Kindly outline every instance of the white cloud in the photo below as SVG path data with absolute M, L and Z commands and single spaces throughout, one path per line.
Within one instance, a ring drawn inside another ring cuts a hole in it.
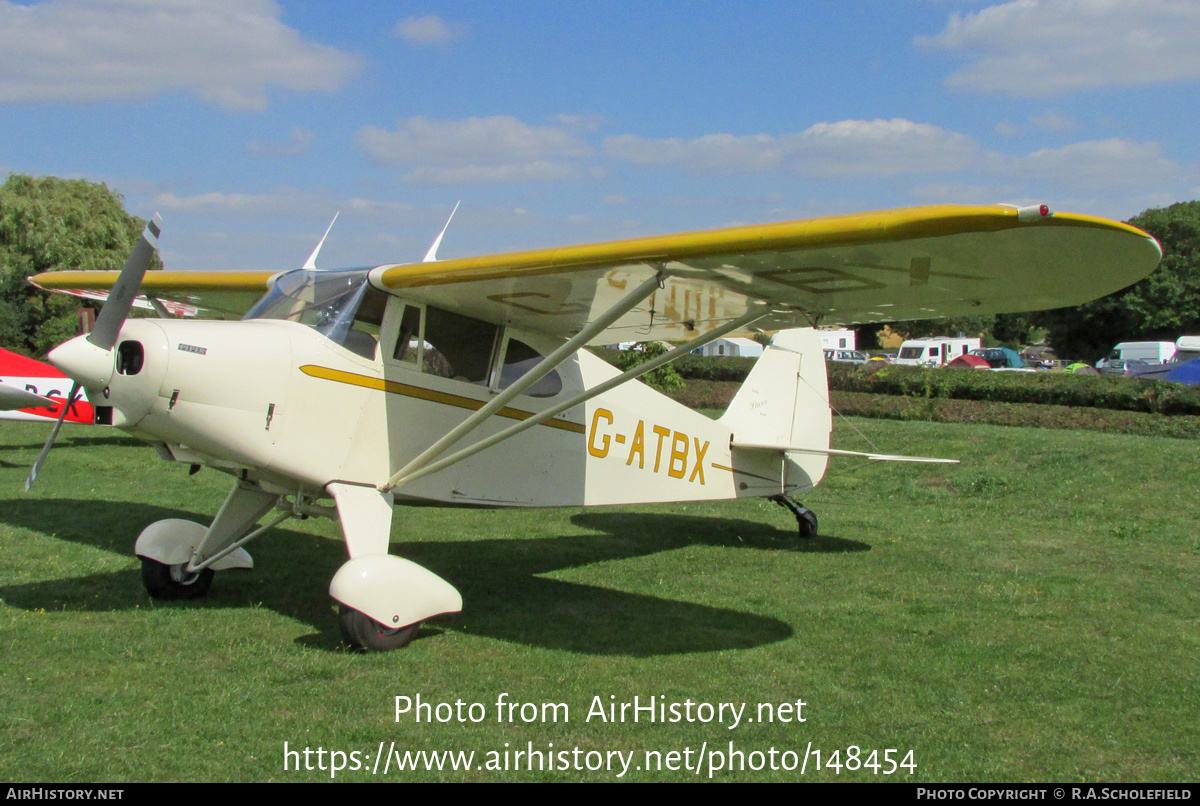
M 1040 129 L 1053 132 L 1063 132 L 1075 128 L 1077 124 L 1075 120 L 1055 110 L 1047 110 L 1046 112 L 1030 118 L 1031 124 Z
M 608 122 L 604 116 L 596 114 L 559 114 L 555 116 L 555 120 L 565 128 L 581 131 L 593 131 Z
M 418 167 L 404 176 L 405 181 L 416 185 L 463 185 L 505 183 L 558 181 L 580 177 L 580 172 L 575 166 L 539 160 L 527 163 L 496 165 L 477 165 L 453 167 Z
M 952 14 L 944 31 L 933 37 L 916 37 L 916 44 L 927 49 L 964 52 L 972 61 L 946 79 L 947 86 L 972 91 L 996 92 L 1025 97 L 1046 96 L 1086 88 L 1116 85 L 1134 85 L 1200 78 L 1200 5 L 1193 0 L 1016 0 L 964 15 Z
M 969 166 L 978 157 L 978 147 L 970 137 L 929 124 L 912 122 L 904 119 L 885 120 L 851 120 L 815 124 L 790 140 L 788 167 L 794 174 L 838 178 L 861 177 L 886 177 L 904 173 L 925 173 L 960 170 Z
M 1160 146 L 1154 142 L 1143 143 L 1122 139 L 1084 141 L 1053 149 L 1042 149 L 1008 162 L 1008 169 L 1012 175 L 1045 184 L 1068 188 L 1073 191 L 1121 191 L 1152 188 L 1178 184 L 1181 179 L 1195 175 L 1195 171 L 1184 167 L 1163 156 Z
M 1019 187 L 1007 184 L 952 183 L 930 183 L 914 186 L 910 191 L 910 195 L 916 200 L 923 203 L 988 204 L 995 204 L 1019 191 Z
M 91 0 L 54 0 L 28 7 L 0 1 L 0 102 L 97 102 L 147 99 L 169 91 L 185 90 L 229 110 L 265 110 L 268 86 L 302 92 L 337 90 L 362 67 L 360 57 L 306 39 L 282 22 L 280 8 L 270 0 L 129 0 L 117 4 Z
M 436 15 L 425 15 L 423 16 L 405 18 L 398 23 L 393 30 L 393 34 L 413 44 L 424 45 L 443 45 L 462 37 L 464 31 L 460 25 L 446 22 Z
M 372 160 L 391 167 L 408 166 L 413 170 L 404 179 L 417 184 L 464 184 L 563 180 L 581 174 L 577 166 L 560 160 L 588 156 L 592 151 L 585 142 L 561 128 L 550 126 L 531 126 L 510 115 L 452 121 L 436 121 L 418 117 L 401 120 L 394 131 L 371 126 L 360 129 L 355 138 L 356 143 Z
M 739 136 L 728 134 L 711 134 L 686 141 L 676 138 L 653 140 L 634 135 L 622 135 L 605 138 L 602 149 L 610 156 L 640 165 L 675 165 L 692 172 L 723 174 L 748 173 L 769 170 L 779 165 L 783 155 L 779 142 L 774 138 L 765 134 Z
M 212 192 L 178 196 L 175 192 L 164 192 L 156 194 L 153 199 L 154 209 L 161 211 L 165 214 L 174 213 L 222 218 L 227 217 L 253 217 L 283 214 L 324 216 L 330 205 L 330 201 L 313 193 L 292 188 L 281 188 L 271 192 L 256 194 Z
M 931 125 L 894 118 L 890 120 L 849 120 L 817 123 L 802 132 L 775 136 L 764 134 L 750 135 L 712 134 L 685 141 L 676 138 L 653 140 L 629 134 L 605 138 L 604 151 L 610 156 L 640 165 L 674 165 L 695 173 L 722 174 L 753 173 L 781 169 L 806 177 L 885 177 L 903 173 L 957 170 L 969 164 L 979 151 L 972 138 Z
M 260 156 L 294 156 L 308 152 L 315 138 L 315 133 L 297 126 L 291 130 L 287 138 L 282 142 L 273 142 L 256 139 L 249 142 L 246 147 L 247 153 Z

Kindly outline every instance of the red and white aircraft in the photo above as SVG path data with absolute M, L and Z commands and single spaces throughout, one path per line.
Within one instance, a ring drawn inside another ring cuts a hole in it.
M 0 348 L 0 419 L 32 421 L 57 421 L 72 385 L 72 380 L 50 365 Z M 69 406 L 64 419 L 68 422 L 92 424 L 95 416 L 93 408 L 84 395 L 80 395 Z

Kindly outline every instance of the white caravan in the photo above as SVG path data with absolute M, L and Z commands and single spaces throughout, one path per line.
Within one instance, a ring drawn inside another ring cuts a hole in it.
M 981 348 L 981 338 L 944 338 L 940 338 L 906 340 L 902 343 L 899 353 L 892 363 L 904 365 L 935 366 L 943 366 L 955 358 Z

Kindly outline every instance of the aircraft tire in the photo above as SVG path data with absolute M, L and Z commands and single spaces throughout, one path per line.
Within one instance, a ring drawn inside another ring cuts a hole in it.
M 421 626 L 420 622 L 394 629 L 372 619 L 362 612 L 342 605 L 340 609 L 339 618 L 339 625 L 344 641 L 354 649 L 369 652 L 385 651 L 403 648 L 413 640 Z
M 818 523 L 817 516 L 810 510 L 804 509 L 797 517 L 799 533 L 799 537 L 803 539 L 810 539 L 818 536 Z
M 163 600 L 185 600 L 203 597 L 208 591 L 216 573 L 209 567 L 195 574 L 188 575 L 184 573 L 184 564 L 169 565 L 142 556 L 142 580 L 147 591 L 153 598 Z

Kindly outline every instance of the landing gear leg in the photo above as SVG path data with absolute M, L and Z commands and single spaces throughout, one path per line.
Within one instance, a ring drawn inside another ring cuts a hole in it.
M 798 526 L 798 536 L 802 539 L 808 539 L 818 536 L 818 525 L 817 516 L 810 510 L 806 508 L 799 503 L 788 498 L 780 493 L 768 499 L 790 511 L 796 517 Z
M 423 621 L 436 615 L 462 611 L 462 595 L 447 582 L 429 570 L 402 558 L 388 554 L 393 498 L 390 493 L 382 494 L 373 486 L 333 482 L 325 487 L 335 501 L 350 559 L 339 568 L 330 583 L 330 596 L 340 604 L 339 624 L 344 641 L 353 648 L 370 652 L 398 649 L 407 645 L 417 634 Z

